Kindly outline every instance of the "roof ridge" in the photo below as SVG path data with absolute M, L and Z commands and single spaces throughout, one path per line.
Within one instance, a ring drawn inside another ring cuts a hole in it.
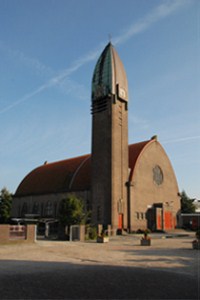
M 41 164 L 38 168 L 51 165 L 60 163 L 68 161 L 75 159 L 78 159 L 86 157 L 86 158 L 92 154 L 85 154 L 83 155 L 82 155 L 74 157 L 64 159 L 52 162 L 45 162 L 42 166 Z

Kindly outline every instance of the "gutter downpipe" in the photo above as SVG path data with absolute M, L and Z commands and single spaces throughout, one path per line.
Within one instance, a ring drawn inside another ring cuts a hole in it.
M 131 231 L 131 188 L 133 185 L 134 184 L 130 181 L 128 181 L 126 182 L 127 190 L 127 229 L 130 234 Z

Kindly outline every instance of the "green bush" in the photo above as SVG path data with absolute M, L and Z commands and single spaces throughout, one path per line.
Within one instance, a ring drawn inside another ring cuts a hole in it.
M 87 233 L 88 239 L 93 240 L 97 238 L 97 231 L 96 227 L 90 226 L 87 228 Z
M 10 222 L 11 209 L 12 203 L 12 194 L 5 188 L 3 188 L 0 192 L 0 224 L 5 224 Z
M 196 232 L 196 237 L 199 241 L 200 239 L 200 230 L 199 228 Z

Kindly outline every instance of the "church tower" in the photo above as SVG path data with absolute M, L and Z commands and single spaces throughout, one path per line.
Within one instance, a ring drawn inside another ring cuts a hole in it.
M 94 224 L 111 225 L 113 230 L 127 228 L 127 191 L 126 184 L 128 180 L 128 85 L 125 71 L 122 63 L 116 51 L 110 42 L 100 56 L 95 67 L 92 80 L 92 175 L 91 189 L 92 205 L 92 219 Z

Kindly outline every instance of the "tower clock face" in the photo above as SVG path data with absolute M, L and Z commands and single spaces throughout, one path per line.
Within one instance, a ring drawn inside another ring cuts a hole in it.
M 161 185 L 163 182 L 163 173 L 161 168 L 157 165 L 153 168 L 153 180 L 157 185 Z
M 127 100 L 126 97 L 126 92 L 124 88 L 123 90 L 123 88 L 119 86 L 118 89 L 118 96 L 120 99 Z

